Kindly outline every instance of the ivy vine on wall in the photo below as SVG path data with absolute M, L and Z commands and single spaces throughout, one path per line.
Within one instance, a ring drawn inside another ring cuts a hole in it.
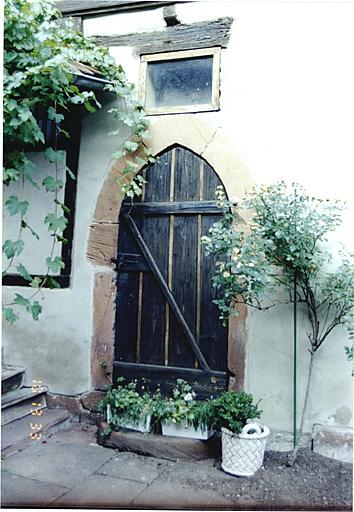
M 38 111 L 44 112 L 47 119 L 54 122 L 62 137 L 70 138 L 70 134 L 61 127 L 65 114 L 78 104 L 93 113 L 101 106 L 92 90 L 81 90 L 77 84 L 77 65 L 83 64 L 95 69 L 106 82 L 105 90 L 115 94 L 120 108 L 114 108 L 110 111 L 129 134 L 119 149 L 112 157 L 130 156 L 127 165 L 117 179 L 125 195 L 132 197 L 141 193 L 143 177 L 135 174 L 136 169 L 153 160 L 150 148 L 143 140 L 148 136 L 148 123 L 141 105 L 135 97 L 134 86 L 129 83 L 121 66 L 117 65 L 106 49 L 98 47 L 76 30 L 73 21 L 60 19 L 61 15 L 48 0 L 6 0 L 4 10 L 4 156 L 3 182 L 7 186 L 15 182 L 17 194 L 10 195 L 5 202 L 7 214 L 18 220 L 17 238 L 6 239 L 3 244 L 3 252 L 5 256 L 4 274 L 17 273 L 34 289 L 28 298 L 16 292 L 11 301 L 3 305 L 3 314 L 6 320 L 12 324 L 17 320 L 20 309 L 24 309 L 37 321 L 43 308 L 37 299 L 43 287 L 56 288 L 61 287 L 54 277 L 65 265 L 60 256 L 55 255 L 56 243 L 67 244 L 63 234 L 68 222 L 68 208 L 60 199 L 60 191 L 65 185 L 64 180 L 59 178 L 63 162 L 63 152 L 54 144 L 46 148 L 43 153 L 48 162 L 48 175 L 39 181 L 36 177 L 36 166 L 27 153 L 40 145 L 45 149 L 45 135 L 37 116 Z M 50 192 L 54 196 L 52 209 L 42 219 L 52 237 L 51 249 L 45 260 L 46 271 L 44 277 L 32 276 L 21 260 L 24 248 L 23 234 L 27 231 L 40 243 L 39 236 L 29 222 L 30 200 L 25 195 L 25 182 L 42 191 L 45 196 Z M 67 179 L 76 179 L 71 170 L 66 166 Z M 120 134 L 117 129 L 112 135 Z

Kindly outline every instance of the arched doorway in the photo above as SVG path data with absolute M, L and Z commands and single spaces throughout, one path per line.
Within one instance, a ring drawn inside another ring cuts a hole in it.
M 122 199 L 117 186 L 117 177 L 128 163 L 129 156 L 118 159 L 109 169 L 102 185 L 92 217 L 87 252 L 87 257 L 94 267 L 91 360 L 92 389 L 104 389 L 110 381 L 105 374 L 112 371 L 113 362 L 118 360 L 114 357 L 116 326 L 116 265 L 111 262 L 117 258 L 117 242 L 120 229 L 118 222 Z M 230 198 L 237 203 L 243 196 L 245 191 L 251 188 L 253 183 L 251 174 L 235 149 L 233 141 L 227 136 L 222 128 L 216 128 L 196 116 L 180 114 L 175 116 L 163 116 L 152 121 L 149 129 L 150 137 L 147 141 L 151 147 L 153 155 L 162 155 L 168 149 L 176 146 L 187 147 L 216 170 Z M 230 317 L 229 324 L 227 368 L 230 375 L 229 386 L 233 389 L 243 389 L 245 380 L 246 343 L 247 337 L 247 307 L 238 306 L 238 317 Z M 247 212 L 240 212 L 241 217 L 247 222 Z M 125 327 L 129 325 L 128 317 Z M 107 366 L 102 366 L 102 360 Z
M 117 265 L 117 290 L 115 338 L 114 378 L 122 375 L 128 380 L 145 379 L 152 389 L 160 385 L 162 391 L 169 391 L 178 377 L 192 382 L 200 398 L 205 398 L 227 388 L 227 367 L 228 329 L 219 320 L 218 308 L 213 302 L 217 295 L 211 279 L 215 266 L 214 258 L 206 256 L 200 241 L 202 236 L 208 234 L 210 226 L 220 219 L 221 211 L 215 203 L 215 191 L 217 186 L 223 186 L 219 177 L 206 161 L 182 146 L 175 146 L 161 153 L 154 164 L 150 165 L 143 171 L 147 181 L 141 198 L 133 202 L 128 198 L 122 204 L 119 219 L 119 231 Z

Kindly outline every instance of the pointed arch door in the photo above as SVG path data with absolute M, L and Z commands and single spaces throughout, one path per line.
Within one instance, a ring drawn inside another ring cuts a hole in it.
M 117 287 L 114 378 L 122 376 L 129 380 L 133 379 L 144 380 L 152 390 L 160 385 L 162 392 L 168 392 L 175 383 L 176 378 L 182 378 L 193 384 L 201 399 L 225 390 L 227 382 L 227 348 L 228 328 L 220 323 L 217 305 L 212 302 L 217 296 L 211 280 L 215 264 L 212 257 L 206 257 L 200 238 L 207 234 L 211 225 L 219 220 L 221 213 L 215 202 L 215 189 L 223 184 L 213 169 L 202 159 L 187 149 L 176 146 L 160 155 L 154 164 L 147 167 L 144 171 L 147 182 L 141 198 L 132 205 L 129 198 L 123 202 L 119 219 L 119 233 L 117 263 Z

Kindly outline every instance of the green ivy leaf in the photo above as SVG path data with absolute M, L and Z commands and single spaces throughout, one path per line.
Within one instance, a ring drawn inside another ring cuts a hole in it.
M 52 176 L 48 176 L 43 179 L 42 183 L 45 188 L 47 192 L 53 192 L 57 190 L 59 190 L 64 187 L 64 182 L 61 180 L 55 180 Z
M 36 168 L 35 164 L 28 159 L 26 157 L 26 159 L 23 166 L 23 171 L 24 175 L 28 182 L 30 182 L 35 188 L 39 189 L 37 182 L 35 182 L 33 178 L 33 174 Z
M 19 255 L 23 252 L 24 244 L 23 240 L 18 240 L 14 242 L 10 240 L 6 240 L 3 245 L 2 248 L 3 251 L 7 257 L 9 259 L 13 258 L 16 254 Z
M 48 231 L 55 231 L 59 230 L 60 232 L 64 231 L 68 222 L 68 221 L 64 216 L 60 217 L 56 217 L 52 212 L 45 217 L 44 223 L 48 224 Z
M 11 216 L 15 215 L 19 213 L 22 217 L 23 216 L 25 215 L 28 209 L 29 205 L 28 201 L 19 201 L 18 197 L 13 195 L 12 195 L 5 201 L 5 205 Z
M 32 280 L 30 284 L 31 287 L 34 288 L 38 288 L 40 287 L 42 283 L 42 279 L 38 276 L 35 276 Z
M 65 264 L 59 256 L 57 256 L 53 259 L 52 259 L 49 257 L 46 258 L 46 264 L 49 270 L 53 272 L 54 273 L 58 273 L 61 269 L 65 267 Z
M 20 276 L 24 278 L 24 279 L 28 281 L 32 281 L 32 278 L 29 273 L 25 267 L 25 266 L 20 263 L 19 263 L 16 268 Z
M 112 158 L 117 160 L 121 158 L 121 157 L 126 155 L 126 152 L 121 150 L 119 150 L 117 151 L 112 154 Z
M 30 301 L 26 298 L 24 297 L 20 294 L 16 293 L 15 295 L 14 302 L 15 304 L 20 305 L 26 307 L 27 307 L 30 305 Z
M 126 143 L 125 141 L 124 147 L 127 151 L 132 152 L 134 152 L 138 149 L 139 145 L 138 143 L 131 141 L 127 141 Z
M 18 317 L 14 312 L 12 308 L 3 308 L 3 314 L 6 321 L 9 322 L 12 326 L 18 319 Z
M 19 169 L 13 168 L 8 168 L 4 167 L 3 172 L 3 180 L 4 184 L 8 185 L 11 181 L 18 181 L 20 177 L 20 173 Z
M 39 303 L 38 301 L 34 301 L 33 304 L 28 306 L 27 309 L 31 314 L 33 319 L 36 321 L 40 320 L 39 319 L 39 315 L 42 311 L 42 307 Z
M 37 234 L 27 222 L 22 219 L 21 223 L 21 227 L 25 229 L 25 228 L 29 230 L 34 237 L 38 240 L 40 239 L 39 235 Z
M 61 150 L 55 150 L 51 147 L 50 147 L 46 149 L 44 153 L 46 158 L 52 163 L 62 163 L 64 159 L 64 152 Z
M 45 282 L 46 285 L 51 289 L 60 289 L 61 287 L 59 283 L 51 276 L 47 276 Z
M 49 120 L 53 120 L 57 123 L 59 123 L 64 119 L 64 115 L 57 113 L 56 109 L 52 107 L 49 107 L 47 111 L 48 115 Z
M 63 203 L 56 199 L 53 201 L 59 206 L 60 206 L 64 213 L 70 213 L 71 210 Z
M 65 171 L 66 169 L 66 171 L 69 175 L 71 179 L 76 180 L 76 176 L 75 175 L 71 170 L 69 167 L 66 167 Z

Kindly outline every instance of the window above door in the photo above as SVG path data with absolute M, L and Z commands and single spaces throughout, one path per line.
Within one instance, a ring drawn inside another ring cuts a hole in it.
M 141 65 L 139 95 L 148 115 L 198 112 L 219 110 L 220 80 L 220 48 L 217 47 L 146 55 L 141 56 Z

